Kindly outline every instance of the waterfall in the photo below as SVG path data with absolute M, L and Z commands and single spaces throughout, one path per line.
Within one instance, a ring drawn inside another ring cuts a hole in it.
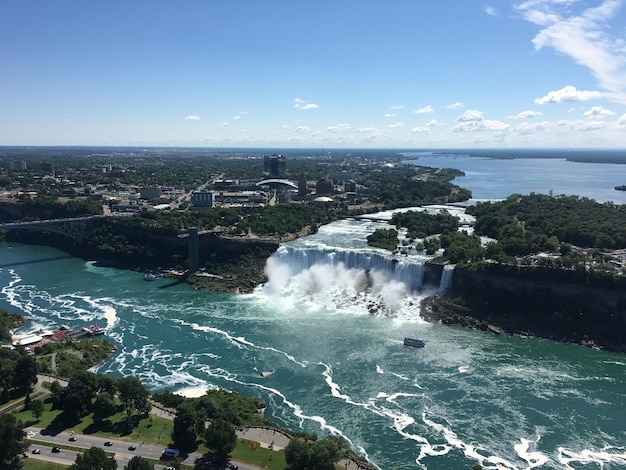
M 379 228 L 390 228 L 389 224 L 384 221 L 345 219 L 321 227 L 317 233 L 282 244 L 266 263 L 267 283 L 260 287 L 260 294 L 270 302 L 285 304 L 285 308 L 312 309 L 322 309 L 407 319 L 413 321 L 419 317 L 419 305 L 422 298 L 436 291 L 440 286 L 447 286 L 452 272 L 448 266 L 443 270 L 446 280 L 432 279 L 432 276 L 425 276 L 425 263 L 431 258 L 412 246 L 404 247 L 405 255 L 367 246 L 367 236 Z M 430 286 L 424 286 L 425 279 Z
M 440 281 L 439 289 L 440 291 L 447 290 L 451 288 L 454 269 L 454 265 L 444 265 Z
M 296 248 L 286 245 L 282 245 L 273 256 L 276 260 L 286 264 L 290 267 L 290 271 L 295 274 L 311 268 L 315 265 L 322 265 L 341 266 L 348 270 L 362 271 L 366 273 L 377 272 L 388 279 L 403 283 L 409 292 L 422 287 L 424 275 L 424 262 L 404 259 L 395 258 L 381 253 L 345 250 L 335 250 L 315 248 Z

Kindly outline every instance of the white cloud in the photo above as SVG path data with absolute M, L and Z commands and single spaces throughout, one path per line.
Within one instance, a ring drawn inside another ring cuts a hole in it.
M 384 115 L 386 116 L 384 117 L 388 118 L 395 117 L 396 115 L 396 113 L 388 113 Z
M 316 109 L 320 107 L 316 104 L 312 103 L 308 100 L 303 100 L 299 98 L 295 98 L 294 103 L 294 108 L 303 110 Z
M 431 130 L 426 127 L 415 127 L 411 129 L 411 132 L 417 134 L 429 135 Z
M 482 121 L 483 127 L 481 130 L 500 131 L 506 130 L 510 128 L 510 125 L 501 121 L 495 120 L 484 120 Z
M 529 111 L 524 111 L 512 116 L 507 116 L 507 118 L 515 120 L 525 119 L 529 119 L 537 117 L 540 117 L 543 113 L 539 112 L 528 110 Z
M 458 123 L 452 131 L 456 132 L 483 131 L 503 131 L 509 129 L 510 125 L 500 121 L 494 120 L 487 120 L 483 118 L 483 114 L 481 111 L 473 110 L 466 110 L 462 115 L 457 118 Z
M 394 105 L 389 107 L 389 110 L 393 111 L 398 110 L 403 110 L 404 108 L 404 106 L 402 105 Z
M 524 122 L 519 124 L 512 128 L 512 131 L 517 133 L 521 135 L 529 135 L 548 130 L 554 126 L 549 122 L 543 121 L 545 122 L 537 123 Z
M 241 117 L 240 115 L 236 115 L 232 117 L 232 120 L 237 120 L 241 118 Z
M 473 110 L 466 110 L 462 115 L 457 118 L 458 123 L 459 122 L 482 121 L 483 117 L 483 113 L 481 111 Z
M 537 51 L 547 46 L 569 57 L 579 64 L 587 67 L 598 81 L 600 87 L 609 92 L 604 95 L 618 102 L 626 103 L 626 42 L 621 35 L 623 31 L 623 24 L 619 24 L 618 12 L 624 0 L 601 0 L 599 5 L 593 8 L 581 9 L 583 3 L 575 0 L 526 0 L 516 5 L 516 10 L 528 21 L 538 25 L 542 28 L 532 41 Z
M 189 115 L 184 118 L 184 120 L 191 121 L 196 121 L 200 120 L 200 117 L 195 115 Z
M 544 97 L 535 99 L 535 103 L 539 104 L 554 103 L 558 103 L 570 101 L 587 101 L 593 99 L 600 98 L 602 94 L 596 91 L 586 91 L 578 90 L 573 86 L 568 85 L 557 91 L 551 91 L 546 95 Z
M 299 133 L 306 133 L 310 131 L 310 128 L 309 128 L 305 126 L 299 126 L 294 129 L 294 132 Z
M 595 106 L 590 109 L 584 113 L 584 116 L 589 119 L 600 119 L 611 116 L 615 115 L 616 113 L 610 110 L 606 109 L 601 106 Z
M 498 16 L 498 12 L 494 8 L 490 6 L 486 6 L 485 9 L 485 13 L 491 16 L 497 17 Z
M 577 131 L 581 131 L 585 132 L 592 131 L 602 130 L 606 128 L 606 123 L 601 121 L 584 121 L 578 122 L 572 128 Z
M 224 121 L 224 122 L 221 123 L 222 126 L 229 126 L 229 122 Z
M 281 130 L 285 130 L 290 129 L 290 126 L 284 124 L 284 125 L 281 126 Z
M 351 125 L 344 123 L 342 123 L 335 126 L 330 126 L 327 128 L 327 132 L 331 132 L 334 133 L 346 131 L 351 129 Z
M 459 102 L 456 102 L 445 106 L 445 109 L 457 109 L 463 106 L 463 103 Z
M 378 130 L 376 127 L 372 126 L 367 126 L 369 127 L 358 128 L 354 131 L 359 133 L 374 132 L 378 132 Z
M 433 127 L 435 127 L 439 125 L 440 124 L 437 120 L 433 119 L 427 123 L 426 122 L 426 126 Z
M 626 114 L 624 114 L 617 120 L 617 124 L 620 125 L 626 125 Z
M 389 124 L 388 127 L 391 128 L 400 128 L 405 126 L 406 125 L 402 122 L 395 122 L 397 123 Z
M 427 105 L 412 112 L 415 114 L 425 114 L 432 113 L 434 112 L 434 108 L 430 105 Z

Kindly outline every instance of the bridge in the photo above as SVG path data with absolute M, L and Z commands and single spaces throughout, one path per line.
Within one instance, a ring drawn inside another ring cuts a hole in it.
M 89 216 L 69 218 L 41 220 L 24 222 L 5 223 L 0 225 L 0 230 L 33 230 L 58 234 L 63 236 L 80 242 L 85 235 L 93 228 L 101 223 L 106 216 L 99 215 Z

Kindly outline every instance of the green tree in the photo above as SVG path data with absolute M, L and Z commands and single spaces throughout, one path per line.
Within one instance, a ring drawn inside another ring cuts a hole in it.
M 205 433 L 205 440 L 208 448 L 214 451 L 216 455 L 226 458 L 230 452 L 234 449 L 237 441 L 237 437 L 234 429 L 231 424 L 225 421 L 217 419 L 211 422 Z
M 62 409 L 63 391 L 64 389 L 56 379 L 50 386 L 50 389 L 53 406 L 55 408 Z
M 140 456 L 134 456 L 127 464 L 124 468 L 124 470 L 154 470 L 154 464 Z
M 90 413 L 92 409 L 92 402 L 97 390 L 97 375 L 87 371 L 77 371 L 70 380 L 67 387 L 61 393 L 61 399 L 59 406 L 67 416 L 74 419 L 78 419 Z
M 173 422 L 172 440 L 175 446 L 180 449 L 188 451 L 194 450 L 196 447 L 197 432 L 196 431 L 198 416 L 197 412 L 191 401 L 183 401 L 177 408 L 177 412 Z
M 8 469 L 16 469 L 20 468 L 20 463 L 18 455 L 22 453 L 28 448 L 28 444 L 22 441 L 26 435 L 20 422 L 19 423 L 13 414 L 6 414 L 0 414 L 0 467 Z
M 76 457 L 75 463 L 68 467 L 68 470 L 117 470 L 117 463 L 114 458 L 107 456 L 106 452 L 101 448 L 94 446 L 80 454 L 79 453 Z
M 25 393 L 31 390 L 33 384 L 35 384 L 37 380 L 37 373 L 36 362 L 34 358 L 25 352 L 20 352 L 21 356 L 15 365 L 13 376 L 13 386 L 21 392 Z
M 292 439 L 285 449 L 285 458 L 289 470 L 334 470 L 334 465 L 341 457 L 341 451 L 337 441 L 333 439 L 324 439 L 316 441 L 303 441 L 299 439 Z
M 120 399 L 124 405 L 126 413 L 126 420 L 127 432 L 131 432 L 133 427 L 131 418 L 134 411 L 136 410 L 142 413 L 147 413 L 150 411 L 151 407 L 149 400 L 149 393 L 146 387 L 137 376 L 130 376 L 118 379 L 117 386 Z
M 34 417 L 38 420 L 42 416 L 44 409 L 44 405 L 43 401 L 39 400 L 32 400 L 30 405 L 30 409 Z
M 96 423 L 101 423 L 108 418 L 114 415 L 117 411 L 117 405 L 114 400 L 112 396 L 107 392 L 100 392 L 96 397 L 93 408 L 93 418 Z

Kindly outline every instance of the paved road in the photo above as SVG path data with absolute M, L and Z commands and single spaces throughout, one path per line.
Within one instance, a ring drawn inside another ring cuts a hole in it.
M 25 428 L 28 439 L 44 442 L 54 445 L 63 446 L 67 445 L 82 449 L 88 449 L 92 447 L 100 447 L 107 451 L 115 453 L 115 457 L 120 467 L 123 467 L 134 455 L 138 455 L 152 459 L 159 460 L 164 447 L 150 444 L 134 443 L 126 441 L 105 438 L 89 435 L 77 434 L 65 431 L 54 434 L 40 428 L 34 427 Z M 53 462 L 53 459 L 61 459 L 65 462 L 74 463 L 77 452 L 63 449 L 59 454 L 53 454 L 50 447 L 44 446 L 39 447 L 34 443 L 29 450 L 31 457 Z M 31 453 L 33 448 L 37 448 L 41 450 L 41 454 L 37 455 Z M 136 445 L 136 451 L 128 450 L 130 445 Z M 72 435 L 75 435 L 76 441 L 68 441 Z M 112 442 L 111 446 L 104 446 L 107 441 Z
M 61 463 L 67 465 L 74 463 L 78 453 L 95 446 L 115 454 L 115 458 L 118 464 L 118 468 L 122 468 L 136 455 L 155 460 L 160 460 L 164 447 L 160 445 L 106 438 L 91 435 L 79 434 L 63 431 L 55 434 L 38 427 L 29 427 L 25 429 L 28 439 L 47 443 L 51 446 L 39 446 L 35 443 L 31 445 L 28 451 L 30 458 Z M 193 465 L 196 460 L 203 456 L 199 453 L 190 453 L 184 460 L 184 464 Z M 50 448 L 54 446 L 71 446 L 82 450 L 74 451 L 63 449 L 58 453 L 52 453 Z M 242 470 L 258 470 L 258 467 L 243 463 L 231 461 Z M 158 465 L 154 468 L 160 469 L 168 466 L 166 461 L 162 465 Z M 39 449 L 41 453 L 36 455 L 31 452 L 35 449 Z M 128 449 L 132 444 L 136 447 L 135 451 Z M 75 437 L 76 441 L 68 441 L 71 436 Z M 105 442 L 110 442 L 111 446 L 105 446 Z

